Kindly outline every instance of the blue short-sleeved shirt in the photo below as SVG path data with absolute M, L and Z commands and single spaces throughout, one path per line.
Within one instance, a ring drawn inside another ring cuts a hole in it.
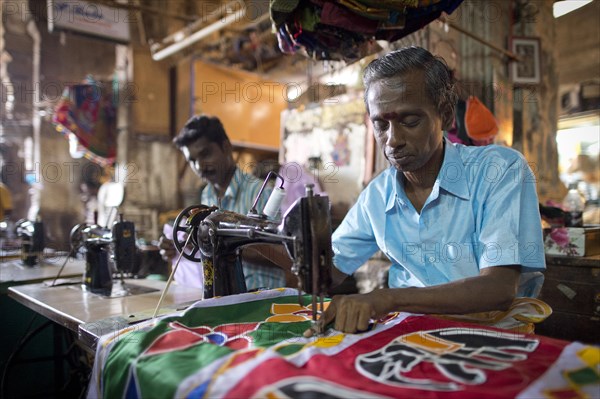
M 236 167 L 234 174 L 229 184 L 221 201 L 220 208 L 226 210 L 242 214 L 244 215 L 248 213 L 262 185 L 262 181 L 252 175 L 244 173 L 240 168 Z M 219 206 L 217 194 L 213 185 L 209 183 L 202 191 L 201 196 L 201 203 L 208 206 Z M 257 204 L 257 211 L 261 212 L 265 205 L 271 193 L 272 189 L 267 185 Z
M 338 269 L 350 275 L 378 250 L 383 251 L 392 262 L 389 274 L 389 287 L 417 287 L 432 286 L 478 275 L 482 268 L 507 265 L 521 265 L 521 283 L 517 295 L 536 297 L 541 288 L 545 263 L 540 214 L 536 190 L 535 177 L 523 156 L 515 150 L 500 146 L 470 147 L 446 141 L 443 164 L 433 188 L 419 215 L 403 190 L 403 175 L 392 167 L 379 174 L 364 190 L 332 237 L 335 264 Z
M 244 215 L 248 213 L 261 187 L 263 182 L 252 175 L 244 173 L 241 169 L 236 168 L 234 175 L 221 201 L 220 208 L 242 214 Z M 247 289 L 250 290 L 258 288 L 277 288 L 285 286 L 285 272 L 279 268 L 254 264 L 245 264 L 243 268 L 244 272 Z M 209 183 L 203 190 L 201 196 L 201 203 L 210 206 L 219 206 L 215 188 Z M 272 190 L 269 186 L 266 186 L 256 208 L 259 213 L 262 211 L 271 194 Z

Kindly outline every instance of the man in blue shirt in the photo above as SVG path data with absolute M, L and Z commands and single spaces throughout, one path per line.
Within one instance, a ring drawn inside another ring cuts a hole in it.
M 392 262 L 389 277 L 389 289 L 379 289 L 367 294 L 336 296 L 321 318 L 317 331 L 333 321 L 337 330 L 351 333 L 368 329 L 369 322 L 394 310 L 418 313 L 459 314 L 508 309 L 516 296 L 536 296 L 541 287 L 545 265 L 541 225 L 534 176 L 522 155 L 514 150 L 500 146 L 468 147 L 453 144 L 444 139 L 443 131 L 451 128 L 456 100 L 454 77 L 445 63 L 422 48 L 410 47 L 390 53 L 370 63 L 364 72 L 365 100 L 377 143 L 392 166 L 375 178 L 362 193 L 332 237 L 336 272 L 333 277 L 338 281 L 352 273 L 378 250 L 382 250 Z
M 245 215 L 251 208 L 254 200 L 263 183 L 255 177 L 245 173 L 237 167 L 233 155 L 233 148 L 221 122 L 218 118 L 204 115 L 200 115 L 190 118 L 173 142 L 182 152 L 194 173 L 208 183 L 201 193 L 200 203 L 209 206 L 214 206 Z M 255 261 L 243 264 L 247 290 L 261 288 L 276 288 L 285 286 L 285 272 L 277 267 Z M 184 263 L 179 265 L 175 278 L 179 282 L 190 285 L 188 279 L 203 280 L 200 271 L 201 264 L 194 265 L 198 270 L 185 270 L 190 268 L 189 264 Z M 176 252 L 171 241 L 161 236 L 160 248 L 164 259 L 171 260 L 175 256 Z M 266 187 L 257 205 L 257 210 L 261 212 L 270 195 L 271 191 L 270 187 Z M 191 284 L 202 284 L 202 281 L 196 281 Z

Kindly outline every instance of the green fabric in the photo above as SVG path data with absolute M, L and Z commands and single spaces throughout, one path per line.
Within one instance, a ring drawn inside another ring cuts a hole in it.
M 270 0 L 270 8 L 275 11 L 281 12 L 290 13 L 298 6 L 299 2 L 299 0 Z
M 316 26 L 320 21 L 319 16 L 314 8 L 310 6 L 302 7 L 299 11 L 299 20 L 301 24 L 303 30 L 314 32 L 316 30 Z
M 161 385 L 164 389 L 159 392 L 155 389 L 151 392 L 144 392 L 144 386 L 156 386 L 156 384 L 146 384 L 158 378 L 168 381 L 181 381 L 199 369 L 232 352 L 230 348 L 209 343 L 197 343 L 184 350 L 178 350 L 166 353 L 145 355 L 139 356 L 145 351 L 162 335 L 173 330 L 168 324 L 174 321 L 188 327 L 230 325 L 235 333 L 236 323 L 242 326 L 249 323 L 263 322 L 257 330 L 247 334 L 254 340 L 254 347 L 269 347 L 284 339 L 299 337 L 310 325 L 309 321 L 293 323 L 272 323 L 264 322 L 271 314 L 272 299 L 267 299 L 221 306 L 191 308 L 182 315 L 164 318 L 149 330 L 135 331 L 125 335 L 116 343 L 107 358 L 103 376 L 104 384 L 104 398 L 120 397 L 126 390 L 131 371 L 135 370 L 143 397 L 153 397 L 162 398 L 173 397 L 177 384 L 166 383 Z M 298 296 L 286 296 L 277 298 L 277 303 L 286 304 L 298 304 Z M 290 353 L 302 349 L 302 345 L 285 350 Z M 304 296 L 304 303 L 309 304 L 311 296 Z

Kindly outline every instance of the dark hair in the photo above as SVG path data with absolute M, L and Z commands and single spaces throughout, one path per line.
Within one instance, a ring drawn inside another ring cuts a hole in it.
M 414 71 L 420 71 L 424 72 L 426 93 L 441 114 L 443 110 L 451 110 L 453 115 L 455 105 L 458 99 L 455 89 L 456 81 L 452 72 L 442 58 L 435 56 L 425 49 L 413 46 L 400 49 L 389 53 L 369 63 L 363 74 L 363 81 L 365 89 L 364 98 L 368 110 L 367 95 L 371 84 L 382 79 L 398 77 Z
M 179 133 L 173 140 L 173 142 L 178 149 L 187 146 L 204 137 L 211 142 L 215 142 L 221 146 L 225 143 L 230 141 L 220 120 L 216 117 L 204 115 L 196 115 L 189 119 Z

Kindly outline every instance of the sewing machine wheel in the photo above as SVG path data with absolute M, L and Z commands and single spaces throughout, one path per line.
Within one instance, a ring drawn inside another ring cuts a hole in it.
M 203 205 L 193 205 L 182 210 L 175 220 L 173 228 L 173 242 L 178 252 L 183 254 L 186 259 L 196 262 L 201 262 L 202 258 L 198 253 L 199 251 L 199 244 L 197 241 L 197 231 L 201 221 L 205 219 L 210 214 L 218 208 L 214 207 L 210 207 Z M 190 234 L 191 234 L 190 242 L 192 243 L 193 249 L 185 253 L 184 249 L 186 241 Z M 179 233 L 183 233 L 184 238 L 181 241 Z
M 74 226 L 70 233 L 70 243 L 72 252 L 76 252 L 84 245 L 83 234 L 83 230 L 89 226 L 85 223 L 81 223 Z

